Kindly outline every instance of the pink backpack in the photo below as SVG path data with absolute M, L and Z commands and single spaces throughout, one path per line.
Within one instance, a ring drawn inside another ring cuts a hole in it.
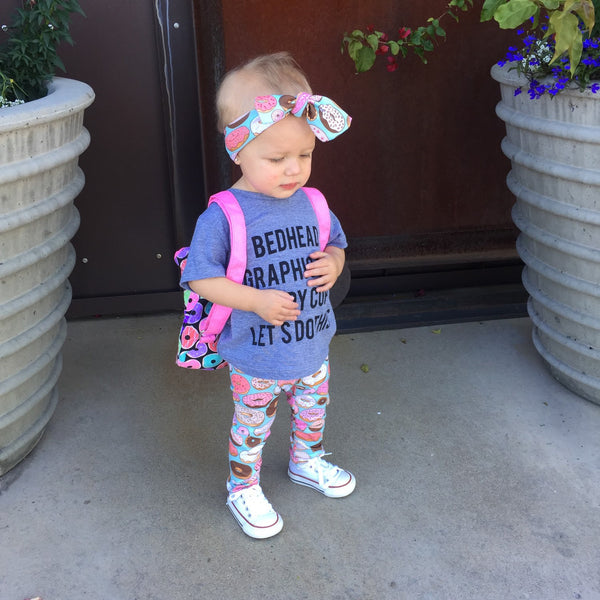
M 218 354 L 217 347 L 218 338 L 232 312 L 231 308 L 212 303 L 189 290 L 184 290 L 184 317 L 179 336 L 176 364 L 182 368 L 212 370 L 228 366 L 225 360 Z M 234 195 L 228 191 L 222 191 L 210 197 L 209 204 L 216 202 L 223 211 L 228 220 L 230 233 L 230 258 L 226 273 L 227 278 L 238 283 L 243 283 L 246 267 L 246 231 L 244 215 Z M 310 200 L 318 220 L 320 246 L 323 251 L 329 240 L 331 226 L 329 208 L 323 194 L 315 188 L 304 187 L 303 190 Z M 190 247 L 183 247 L 175 253 L 174 259 L 182 274 L 186 264 Z

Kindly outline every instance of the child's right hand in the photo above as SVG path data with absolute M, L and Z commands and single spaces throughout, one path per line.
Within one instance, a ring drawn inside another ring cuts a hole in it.
M 280 290 L 268 289 L 266 290 L 261 290 L 257 300 L 254 312 L 266 321 L 275 326 L 280 326 L 287 321 L 295 321 L 300 314 L 299 305 L 290 294 Z

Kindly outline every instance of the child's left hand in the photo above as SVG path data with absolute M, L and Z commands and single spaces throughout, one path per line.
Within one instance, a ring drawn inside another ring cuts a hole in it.
M 343 250 L 336 247 L 330 246 L 323 252 L 320 251 L 310 254 L 311 262 L 307 264 L 306 270 L 304 276 L 311 279 L 306 284 L 311 287 L 317 286 L 316 292 L 325 292 L 332 288 L 343 268 L 345 258 L 345 254 Z

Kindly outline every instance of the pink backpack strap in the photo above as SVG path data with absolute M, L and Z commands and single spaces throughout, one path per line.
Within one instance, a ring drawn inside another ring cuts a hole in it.
M 230 239 L 230 257 L 226 272 L 227 278 L 238 283 L 242 283 L 245 275 L 247 257 L 245 220 L 243 212 L 235 196 L 230 191 L 222 191 L 210 197 L 208 204 L 217 203 L 224 213 L 229 223 Z M 214 304 L 211 308 L 207 325 L 203 335 L 218 335 L 223 329 L 232 312 L 232 308 Z
M 319 238 L 321 250 L 322 252 L 328 244 L 329 240 L 331 225 L 331 216 L 327 202 L 323 194 L 318 189 L 309 187 L 303 187 L 303 189 L 310 201 L 316 214 L 319 225 Z
M 242 283 L 245 275 L 247 256 L 246 239 L 246 230 L 244 214 L 235 196 L 229 191 L 222 191 L 211 196 L 207 205 L 209 205 L 215 202 L 220 206 L 228 220 L 230 233 L 230 258 L 226 273 L 227 278 L 238 283 Z

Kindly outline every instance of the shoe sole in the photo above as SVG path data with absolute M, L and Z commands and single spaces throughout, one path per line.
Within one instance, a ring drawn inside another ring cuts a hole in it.
M 277 512 L 277 520 L 271 525 L 263 527 L 258 527 L 248 522 L 233 505 L 227 502 L 227 506 L 238 524 L 239 524 L 245 534 L 255 539 L 266 539 L 277 535 L 283 529 L 283 521 L 280 515 Z
M 350 480 L 341 486 L 325 489 L 325 490 L 318 486 L 318 483 L 308 478 L 293 472 L 288 467 L 288 475 L 294 483 L 308 487 L 317 491 L 330 498 L 342 498 L 351 494 L 354 490 L 356 486 L 356 478 L 349 472 Z

